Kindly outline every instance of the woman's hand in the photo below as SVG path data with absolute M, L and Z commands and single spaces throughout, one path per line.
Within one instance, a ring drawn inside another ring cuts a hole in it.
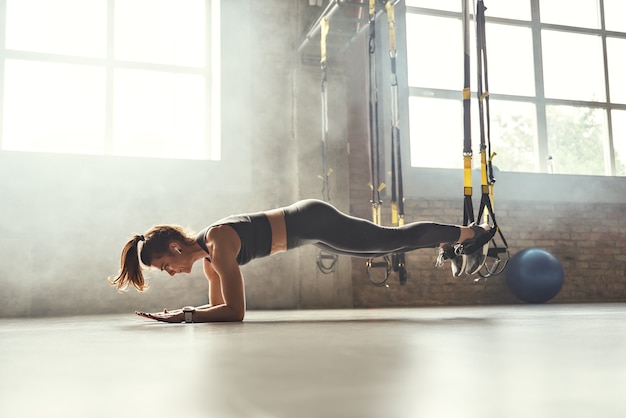
M 153 313 L 149 313 L 138 311 L 135 312 L 135 314 L 142 317 L 159 321 L 163 322 L 174 323 L 179 323 L 184 321 L 184 314 L 182 309 L 178 309 L 169 311 L 165 309 L 161 312 Z

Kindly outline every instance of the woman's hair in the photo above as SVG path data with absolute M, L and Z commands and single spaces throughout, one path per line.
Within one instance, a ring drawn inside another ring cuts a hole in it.
M 127 290 L 130 285 L 134 286 L 138 291 L 144 291 L 149 286 L 145 281 L 141 265 L 150 266 L 153 259 L 161 257 L 169 251 L 169 246 L 172 241 L 177 241 L 186 244 L 192 244 L 196 241 L 184 231 L 182 227 L 175 225 L 158 225 L 152 227 L 143 235 L 135 235 L 127 242 L 122 251 L 120 265 L 120 274 L 114 279 L 108 281 L 111 285 L 115 286 L 121 291 Z M 141 251 L 139 251 L 139 243 L 142 242 Z

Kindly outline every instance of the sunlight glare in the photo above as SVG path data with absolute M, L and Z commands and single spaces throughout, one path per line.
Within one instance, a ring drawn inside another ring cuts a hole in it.
M 106 56 L 107 0 L 6 0 L 6 49 L 97 58 L 102 58 Z
M 105 81 L 106 73 L 104 68 L 88 66 L 14 60 L 6 60 L 5 65 L 4 108 L 3 149 L 23 151 L 58 152 L 74 152 L 88 154 L 103 153 L 105 131 Z

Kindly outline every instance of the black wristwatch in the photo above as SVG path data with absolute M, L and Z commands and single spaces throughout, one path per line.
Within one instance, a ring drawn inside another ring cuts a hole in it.
M 193 323 L 193 314 L 196 310 L 195 307 L 191 306 L 186 306 L 182 308 L 184 315 L 184 322 L 187 323 Z

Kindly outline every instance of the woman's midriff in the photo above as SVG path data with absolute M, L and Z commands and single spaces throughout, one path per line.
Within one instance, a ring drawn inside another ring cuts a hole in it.
M 285 219 L 283 209 L 275 209 L 265 212 L 270 224 L 272 234 L 271 255 L 282 252 L 287 251 L 287 237 Z

